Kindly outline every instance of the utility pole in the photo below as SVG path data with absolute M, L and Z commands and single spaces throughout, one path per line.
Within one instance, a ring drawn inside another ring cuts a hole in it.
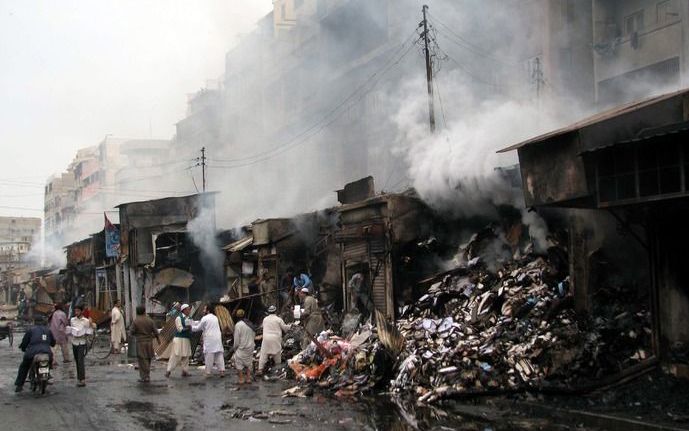
M 201 156 L 202 176 L 202 189 L 205 194 L 206 188 L 206 164 L 205 147 L 202 147 L 201 152 Z
M 540 57 L 536 57 L 534 61 L 535 63 L 533 67 L 532 76 L 532 80 L 535 84 L 536 94 L 537 99 L 540 104 L 540 98 L 543 84 L 545 83 L 544 78 Z
M 436 125 L 435 126 L 434 104 L 433 75 L 431 57 L 429 47 L 429 35 L 427 18 L 426 14 L 428 9 L 428 5 L 423 5 L 422 9 L 423 19 L 422 23 L 423 25 L 423 33 L 425 57 L 426 66 L 427 84 L 430 128 L 431 133 L 435 133 Z

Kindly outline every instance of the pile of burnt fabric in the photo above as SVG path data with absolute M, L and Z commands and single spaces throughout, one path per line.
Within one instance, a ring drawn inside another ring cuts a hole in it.
M 562 264 L 567 258 L 563 250 L 552 249 L 538 257 L 529 247 L 510 254 L 500 244 L 499 236 L 484 235 L 491 246 L 482 248 L 475 242 L 465 249 L 481 249 L 492 254 L 490 258 L 468 255 L 461 266 L 431 286 L 426 294 L 405 310 L 396 326 L 407 341 L 396 368 L 396 374 L 390 383 L 393 391 L 417 394 L 419 402 L 432 402 L 448 396 L 505 392 L 541 388 L 572 388 L 605 375 L 613 374 L 628 366 L 645 359 L 646 354 L 643 348 L 650 336 L 648 312 L 641 310 L 633 312 L 619 310 L 604 317 L 579 317 L 572 308 L 573 301 L 568 292 L 568 278 Z
M 289 361 L 289 365 L 302 387 L 314 386 L 335 391 L 335 396 L 351 396 L 385 387 L 394 374 L 394 366 L 397 356 L 403 347 L 404 340 L 393 325 L 387 322 L 374 327 L 369 324 L 362 325 L 357 332 L 347 339 L 336 336 L 330 331 L 324 331 L 306 348 Z M 285 391 L 284 396 L 294 396 L 295 391 Z

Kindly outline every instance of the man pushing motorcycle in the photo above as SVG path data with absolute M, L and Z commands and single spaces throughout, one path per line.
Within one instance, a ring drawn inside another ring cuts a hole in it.
M 53 360 L 51 347 L 55 346 L 55 341 L 44 319 L 40 320 L 36 320 L 34 326 L 27 330 L 23 337 L 22 341 L 19 347 L 24 353 L 23 359 L 19 367 L 17 377 L 15 383 L 15 392 L 22 392 L 23 386 L 33 362 L 34 356 L 42 353 L 50 355 L 50 364 Z

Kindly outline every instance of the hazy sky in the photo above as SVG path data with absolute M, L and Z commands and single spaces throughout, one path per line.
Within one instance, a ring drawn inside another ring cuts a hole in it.
M 124 137 L 148 137 L 151 129 L 153 137 L 170 138 L 174 132 L 174 124 L 185 115 L 186 95 L 203 87 L 208 79 L 217 79 L 224 72 L 224 54 L 243 34 L 252 30 L 257 20 L 272 8 L 272 0 L 86 0 L 74 1 L 0 0 L 0 149 L 0 215 L 42 217 L 42 212 L 31 210 L 43 208 L 43 185 L 49 176 L 64 169 L 79 148 L 97 144 L 108 134 Z

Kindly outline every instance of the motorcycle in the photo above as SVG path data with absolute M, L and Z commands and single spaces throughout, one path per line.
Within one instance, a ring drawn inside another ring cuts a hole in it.
M 50 375 L 50 358 L 48 354 L 41 353 L 34 356 L 31 368 L 29 372 L 29 376 L 32 393 L 39 389 L 41 394 L 45 394 L 46 389 Z

